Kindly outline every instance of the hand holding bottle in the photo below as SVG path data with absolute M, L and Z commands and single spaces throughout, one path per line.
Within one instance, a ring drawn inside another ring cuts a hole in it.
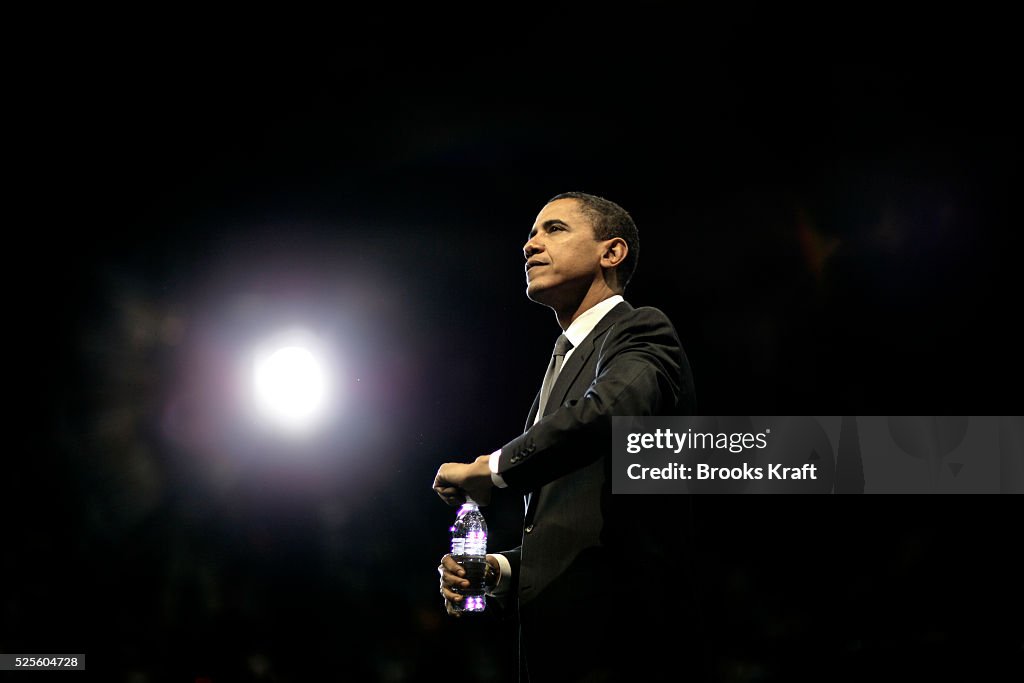
M 454 559 L 451 554 L 446 554 L 437 568 L 440 576 L 440 592 L 445 601 L 445 608 L 449 615 L 459 617 L 464 612 L 459 606 L 465 597 L 458 591 L 468 589 L 472 583 L 466 578 L 465 570 Z M 486 555 L 487 566 L 484 578 L 485 589 L 489 591 L 495 586 L 500 578 L 500 566 L 493 555 Z

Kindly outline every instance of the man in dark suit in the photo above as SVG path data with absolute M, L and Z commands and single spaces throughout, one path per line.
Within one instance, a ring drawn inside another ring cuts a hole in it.
M 526 507 L 522 545 L 510 551 L 488 555 L 494 596 L 507 596 L 519 608 L 521 681 L 616 680 L 626 675 L 666 673 L 666 648 L 679 647 L 662 621 L 674 617 L 684 603 L 671 597 L 688 593 L 675 552 L 683 536 L 665 537 L 664 507 L 647 505 L 641 496 L 611 496 L 611 447 L 612 415 L 691 415 L 696 407 L 689 365 L 671 321 L 657 308 L 634 308 L 621 297 L 636 267 L 640 243 L 631 216 L 611 201 L 578 192 L 554 197 L 539 214 L 524 246 L 528 298 L 553 309 L 562 330 L 542 387 L 531 408 L 524 432 L 496 451 L 468 463 L 446 463 L 438 470 L 433 487 L 448 504 L 460 504 L 466 495 L 486 505 L 495 486 L 523 493 Z M 458 588 L 468 584 L 457 563 L 447 554 L 440 565 L 441 591 L 451 614 Z

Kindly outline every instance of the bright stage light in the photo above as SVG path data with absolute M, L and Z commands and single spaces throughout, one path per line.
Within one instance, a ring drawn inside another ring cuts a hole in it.
M 258 354 L 254 366 L 254 386 L 256 402 L 265 416 L 284 428 L 292 430 L 301 430 L 309 427 L 322 412 L 325 406 L 327 394 L 327 375 L 322 364 L 309 349 L 301 346 L 284 346 L 268 354 Z

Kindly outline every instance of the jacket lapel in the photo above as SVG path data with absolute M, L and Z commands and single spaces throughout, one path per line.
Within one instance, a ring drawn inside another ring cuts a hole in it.
M 563 367 L 554 385 L 545 410 L 545 416 L 562 405 L 581 372 L 596 349 L 596 344 L 614 323 L 633 310 L 632 306 L 626 302 L 622 302 L 609 311 L 573 352 Z M 524 503 L 526 508 L 524 524 L 531 525 L 541 495 L 537 495 L 544 490 L 543 486 L 536 491 L 524 494 Z M 526 425 L 526 430 L 532 427 L 539 402 L 539 391 L 534 400 Z M 588 387 L 593 378 L 585 378 Z
M 564 403 L 570 390 L 575 384 L 580 373 L 595 350 L 597 341 L 605 334 L 612 325 L 633 309 L 631 305 L 623 301 L 606 314 L 574 351 L 559 373 L 546 406 L 543 417 L 551 413 Z M 535 414 L 537 401 L 535 400 L 531 415 Z M 592 378 L 586 378 L 588 387 Z M 527 427 L 532 426 L 529 422 Z

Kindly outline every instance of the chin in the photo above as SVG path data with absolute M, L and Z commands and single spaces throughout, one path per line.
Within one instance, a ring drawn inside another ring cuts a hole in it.
M 528 283 L 526 290 L 526 294 L 529 299 L 538 303 L 545 303 L 545 296 L 548 292 L 549 288 L 533 283 Z
M 551 285 L 545 285 L 543 277 L 538 279 L 539 280 L 526 281 L 526 294 L 529 296 L 533 296 L 542 295 L 546 292 L 551 289 Z

